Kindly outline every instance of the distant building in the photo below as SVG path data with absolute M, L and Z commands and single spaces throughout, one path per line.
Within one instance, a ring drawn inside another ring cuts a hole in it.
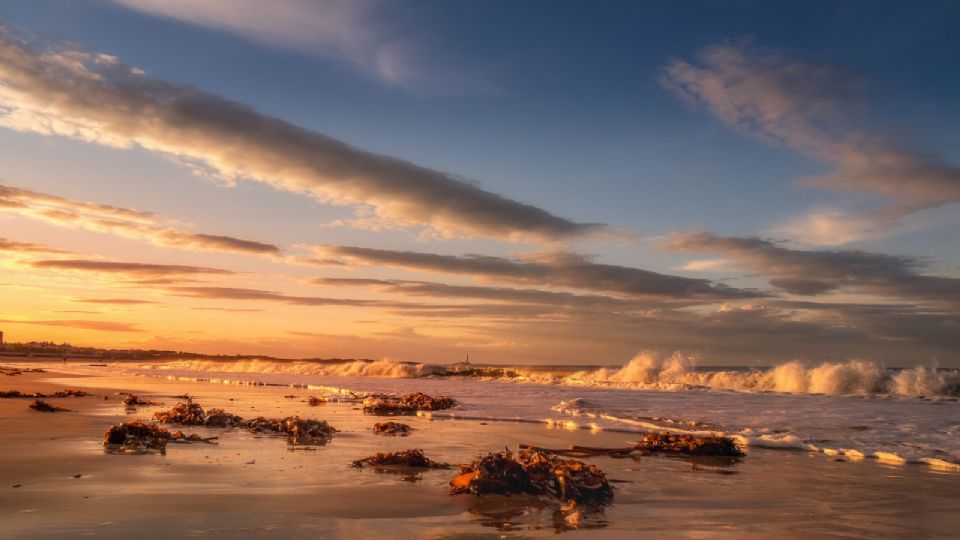
M 4 335 L 2 331 L 0 331 L 0 345 L 3 345 L 4 343 Z

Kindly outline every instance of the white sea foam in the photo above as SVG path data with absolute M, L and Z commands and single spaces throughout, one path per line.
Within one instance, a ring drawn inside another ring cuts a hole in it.
M 277 374 L 311 376 L 377 377 L 400 378 L 423 377 L 434 373 L 442 368 L 426 364 L 403 362 L 388 359 L 372 360 L 359 360 L 339 362 L 285 361 L 249 359 L 230 361 L 190 360 L 173 361 L 163 364 L 153 364 L 148 367 L 156 370 L 197 372 L 202 373 Z
M 717 433 L 733 437 L 747 449 L 768 448 L 817 452 L 843 459 L 871 458 L 888 462 L 922 463 L 941 470 L 960 471 L 960 403 L 957 398 L 958 372 L 924 367 L 906 370 L 884 370 L 875 364 L 854 361 L 807 366 L 794 361 L 769 369 L 747 371 L 725 370 L 706 371 L 693 368 L 693 358 L 679 354 L 662 357 L 645 352 L 620 369 L 593 369 L 571 374 L 558 371 L 498 380 L 483 375 L 488 372 L 474 370 L 456 377 L 442 376 L 449 371 L 433 366 L 384 360 L 333 363 L 250 360 L 226 361 L 183 361 L 144 364 L 112 363 L 111 374 L 147 375 L 234 384 L 290 385 L 308 389 L 331 398 L 353 400 L 367 392 L 421 392 L 453 396 L 460 404 L 454 409 L 432 414 L 434 418 L 541 423 L 564 429 L 600 429 L 613 432 L 671 431 L 698 434 Z M 71 368 L 101 375 L 103 369 L 79 366 Z
M 620 368 L 602 368 L 565 374 L 532 368 L 508 370 L 497 368 L 473 368 L 466 372 L 459 372 L 442 366 L 385 359 L 336 362 L 288 361 L 249 359 L 229 361 L 193 360 L 179 360 L 160 365 L 150 364 L 149 369 L 201 373 L 240 374 L 280 374 L 310 376 L 417 378 L 468 374 L 469 378 L 506 380 L 539 384 L 558 384 L 583 387 L 610 387 L 639 390 L 676 391 L 713 389 L 752 392 L 778 392 L 838 395 L 875 395 L 960 397 L 960 370 L 942 370 L 923 366 L 910 369 L 890 370 L 870 361 L 825 362 L 812 366 L 793 360 L 764 370 L 696 369 L 697 356 L 678 352 L 668 355 L 644 350 Z
M 664 356 L 655 352 L 646 351 L 638 354 L 620 369 L 602 368 L 590 371 L 579 371 L 559 380 L 564 384 L 586 386 L 610 386 L 643 390 L 665 390 L 672 391 L 707 388 L 754 392 L 761 391 L 839 395 L 852 395 L 887 394 L 905 396 L 960 396 L 960 372 L 923 367 L 895 371 L 886 369 L 873 362 L 858 360 L 843 362 L 825 362 L 812 367 L 798 361 L 791 361 L 771 368 L 744 371 L 726 370 L 694 370 L 696 357 L 679 352 Z

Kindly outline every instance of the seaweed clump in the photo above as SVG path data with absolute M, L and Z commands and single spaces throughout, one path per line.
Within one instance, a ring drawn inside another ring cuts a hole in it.
M 379 453 L 369 457 L 353 461 L 351 466 L 359 468 L 366 466 L 400 466 L 416 468 L 449 468 L 448 464 L 435 462 L 426 457 L 421 449 L 412 449 L 397 452 Z
M 269 432 L 285 434 L 288 436 L 288 443 L 292 445 L 324 445 L 332 439 L 337 430 L 324 420 L 308 419 L 302 419 L 297 416 L 293 416 L 282 419 L 273 419 L 261 417 L 246 421 L 243 425 L 252 432 Z
M 371 394 L 364 399 L 363 408 L 365 413 L 390 416 L 395 415 L 412 415 L 420 411 L 432 411 L 448 409 L 456 405 L 456 400 L 445 396 L 430 396 L 421 392 L 404 395 L 382 394 Z
M 43 373 L 47 371 L 42 368 L 21 368 L 4 366 L 0 366 L 0 374 L 10 376 L 14 376 L 19 375 L 23 373 Z
M 147 424 L 139 420 L 130 422 L 125 422 L 111 427 L 104 433 L 103 444 L 108 451 L 115 453 L 141 453 L 158 452 L 165 455 L 167 442 L 202 442 L 214 444 L 218 437 L 203 438 L 195 434 L 186 435 L 180 431 L 171 432 L 154 424 Z
M 477 495 L 481 495 L 493 493 L 506 495 L 519 493 L 536 494 L 543 493 L 541 487 L 534 484 L 529 474 L 523 465 L 515 459 L 509 450 L 502 453 L 491 453 L 473 462 L 469 465 L 461 465 L 459 474 L 450 481 L 450 494 L 471 493 Z
M 123 399 L 122 404 L 128 409 L 134 409 L 139 406 L 153 406 L 160 405 L 162 404 L 143 399 L 138 396 L 134 394 L 126 394 L 127 397 Z
M 611 503 L 613 499 L 613 490 L 606 478 L 605 473 L 594 465 L 571 459 L 563 459 L 551 453 L 535 448 L 527 448 L 520 451 L 516 456 L 508 450 L 502 453 L 491 453 L 467 465 L 461 465 L 459 474 L 450 481 L 450 494 L 471 493 L 477 495 L 492 494 L 516 494 L 547 495 L 558 499 L 574 509 L 577 504 L 601 506 Z M 570 500 L 576 504 L 570 505 Z
M 198 404 L 191 401 L 178 403 L 171 411 L 155 413 L 154 417 L 158 422 L 226 428 L 238 427 L 247 429 L 254 433 L 267 432 L 286 434 L 290 445 L 322 445 L 328 443 L 337 430 L 324 420 L 302 419 L 297 416 L 282 418 L 271 418 L 259 417 L 249 420 L 217 408 L 205 410 Z
M 377 423 L 373 426 L 373 433 L 383 435 L 407 435 L 414 430 L 412 427 L 406 424 L 390 421 L 391 422 Z
M 241 426 L 245 423 L 242 417 L 228 413 L 222 409 L 213 408 L 208 411 L 191 400 L 180 402 L 169 411 L 158 412 L 154 414 L 154 419 L 163 423 L 217 427 L 234 427 Z
M 80 390 L 64 390 L 55 392 L 51 394 L 46 394 L 38 392 L 26 393 L 15 390 L 8 391 L 0 391 L 0 398 L 55 398 L 78 397 L 85 397 L 92 396 L 93 394 Z
M 728 437 L 716 435 L 698 435 L 662 432 L 658 433 L 645 433 L 642 439 L 633 446 L 614 448 L 594 447 L 573 445 L 565 449 L 548 449 L 525 445 L 521 445 L 522 449 L 537 450 L 559 455 L 581 457 L 603 455 L 614 457 L 627 457 L 634 455 L 668 454 L 683 457 L 704 457 L 739 458 L 745 455 L 735 439 Z
M 665 433 L 647 433 L 639 443 L 635 446 L 635 450 L 645 454 L 662 453 L 695 456 L 735 457 L 743 457 L 744 453 L 732 438 L 720 436 L 696 436 L 688 434 L 674 434 L 663 432 Z
M 69 409 L 53 405 L 37 398 L 34 402 L 29 405 L 29 408 L 39 412 L 68 412 L 71 410 Z

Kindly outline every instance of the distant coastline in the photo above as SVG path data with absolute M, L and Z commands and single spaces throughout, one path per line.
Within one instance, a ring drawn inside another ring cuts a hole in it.
M 66 343 L 58 344 L 51 342 L 27 342 L 25 343 L 0 343 L 0 357 L 8 357 L 54 359 L 92 359 L 118 361 L 131 361 L 162 360 L 171 358 L 196 360 L 229 361 L 255 359 L 282 362 L 308 361 L 322 363 L 336 363 L 358 361 L 373 361 L 367 358 L 285 358 L 262 355 L 237 354 L 233 355 L 219 354 L 221 355 L 197 353 L 185 351 L 141 349 L 111 349 L 92 347 L 77 347 Z

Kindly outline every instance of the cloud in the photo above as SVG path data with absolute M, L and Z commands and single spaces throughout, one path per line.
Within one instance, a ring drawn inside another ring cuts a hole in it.
M 276 302 L 296 305 L 319 306 L 354 306 L 363 307 L 384 305 L 380 302 L 372 300 L 344 299 L 316 297 L 292 296 L 272 291 L 242 288 L 218 287 L 176 287 L 168 290 L 174 295 L 186 297 L 213 299 L 265 301 Z
M 568 318 L 581 311 L 583 306 L 562 306 L 543 303 L 539 304 L 524 303 L 520 304 L 488 303 L 464 304 L 434 304 L 378 300 L 289 295 L 273 291 L 239 288 L 209 287 L 174 287 L 167 289 L 172 295 L 185 297 L 224 300 L 270 302 L 302 306 L 376 307 L 399 313 L 406 317 L 437 318 L 451 319 L 456 318 L 481 319 L 528 320 L 535 318 Z M 475 295 L 469 298 L 481 300 L 489 299 Z
M 440 93 L 488 91 L 493 87 L 476 74 L 465 71 L 462 60 L 438 58 L 437 47 L 428 47 L 421 43 L 423 32 L 401 28 L 384 9 L 392 6 L 380 0 L 272 0 L 266 3 L 259 0 L 166 0 L 159 2 L 148 0 L 112 0 L 117 3 L 149 14 L 227 32 L 251 40 L 342 61 L 387 83 L 411 89 Z
M 73 300 L 76 302 L 94 304 L 117 305 L 139 305 L 156 304 L 156 302 L 144 300 L 123 298 L 81 298 Z
M 707 300 L 760 297 L 761 293 L 712 284 L 707 280 L 673 276 L 636 268 L 598 263 L 581 256 L 569 253 L 543 254 L 534 259 L 526 260 L 477 255 L 457 256 L 408 251 L 398 251 L 348 246 L 315 246 L 316 250 L 326 256 L 346 259 L 356 264 L 384 265 L 444 274 L 463 274 L 516 283 L 533 283 L 543 286 L 561 287 L 613 294 L 636 298 L 700 299 Z
M 676 59 L 668 63 L 661 78 L 664 86 L 684 100 L 709 111 L 733 129 L 778 144 L 783 144 L 833 165 L 835 169 L 822 175 L 801 179 L 801 185 L 875 195 L 886 201 L 884 205 L 866 212 L 846 212 L 839 209 L 814 209 L 810 214 L 779 230 L 795 235 L 802 242 L 838 245 L 875 236 L 899 225 L 899 219 L 912 213 L 960 201 L 960 168 L 937 156 L 885 140 L 852 126 L 851 110 L 863 109 L 862 80 L 836 67 L 792 60 L 777 52 L 756 48 L 742 42 L 708 47 L 701 51 L 694 63 Z M 811 234 L 803 228 L 808 225 L 816 228 Z
M 945 303 L 960 307 L 960 278 L 921 275 L 922 261 L 914 258 L 855 250 L 800 250 L 790 249 L 760 238 L 722 237 L 703 232 L 688 232 L 671 234 L 659 247 L 666 250 L 717 253 L 732 260 L 739 266 L 771 278 L 770 284 L 793 294 L 812 296 L 840 290 L 847 290 L 886 297 L 924 301 L 935 305 Z
M 730 270 L 734 266 L 730 260 L 726 259 L 708 259 L 704 260 L 699 260 L 691 261 L 679 267 L 680 270 L 695 272 L 703 272 L 726 271 Z
M 153 213 L 87 202 L 75 201 L 0 184 L 0 201 L 6 206 L 13 208 L 24 208 L 35 204 L 40 210 L 53 211 L 76 212 L 80 211 L 106 218 L 120 219 L 137 222 L 150 222 L 156 217 Z
M 68 253 L 68 252 L 55 248 L 38 244 L 14 241 L 4 238 L 0 238 L 0 251 L 28 253 L 37 253 L 60 254 Z
M 185 231 L 164 223 L 165 219 L 153 213 L 87 202 L 77 201 L 0 184 L 0 211 L 5 210 L 60 226 L 77 227 L 139 239 L 145 239 L 156 245 L 186 249 L 208 250 L 259 255 L 280 256 L 280 248 L 271 244 L 225 236 Z
M 170 276 L 193 275 L 227 275 L 234 274 L 234 272 L 220 269 L 193 266 L 120 262 L 113 262 L 97 260 L 69 259 L 54 259 L 52 260 L 37 260 L 29 263 L 33 268 L 104 273 L 113 274 L 123 274 L 139 276 Z
M 898 225 L 897 217 L 886 211 L 867 213 L 854 213 L 835 208 L 825 207 L 811 208 L 804 214 L 772 229 L 770 234 L 791 238 L 805 244 L 828 246 L 839 246 L 858 241 L 877 238 Z
M 166 245 L 177 246 L 199 249 L 210 249 L 231 252 L 274 255 L 279 254 L 280 250 L 277 246 L 260 242 L 235 238 L 229 236 L 215 235 L 177 231 L 165 231 L 159 234 Z
M 670 60 L 662 73 L 661 83 L 680 98 L 696 106 L 705 108 L 736 131 L 749 134 L 770 142 L 778 142 L 817 155 L 830 153 L 836 144 L 832 132 L 843 129 L 844 111 L 858 105 L 862 82 L 845 71 L 831 66 L 794 61 L 776 52 L 752 47 L 746 42 L 709 46 L 699 52 L 696 64 L 677 59 Z
M 442 298 L 458 298 L 510 303 L 535 304 L 555 306 L 600 307 L 610 309 L 632 309 L 649 308 L 657 304 L 650 302 L 643 303 L 607 296 L 576 294 L 566 292 L 531 289 L 461 285 L 422 281 L 343 278 L 316 278 L 308 281 L 313 284 L 332 287 L 365 287 L 372 288 L 380 292 L 398 294 L 409 296 L 418 296 Z
M 193 307 L 192 310 L 203 311 L 233 312 L 240 313 L 249 312 L 251 313 L 261 312 L 265 311 L 261 309 L 249 308 L 233 308 L 211 307 Z
M 534 206 L 491 193 L 451 175 L 393 157 L 376 154 L 258 112 L 249 107 L 193 88 L 144 77 L 140 71 L 120 64 L 115 58 L 63 46 L 24 45 L 7 31 L 0 31 L 0 96 L 5 106 L 0 112 L 0 127 L 52 135 L 59 135 L 115 147 L 136 146 L 204 164 L 224 177 L 252 179 L 291 192 L 309 194 L 327 203 L 372 207 L 378 217 L 405 226 L 425 226 L 441 235 L 474 235 L 514 239 L 564 239 L 605 229 L 597 224 L 575 223 Z
M 28 320 L 0 319 L 0 322 L 7 324 L 23 324 L 62 327 L 67 327 L 88 330 L 114 332 L 139 332 L 143 331 L 134 324 L 102 321 L 80 320 Z

